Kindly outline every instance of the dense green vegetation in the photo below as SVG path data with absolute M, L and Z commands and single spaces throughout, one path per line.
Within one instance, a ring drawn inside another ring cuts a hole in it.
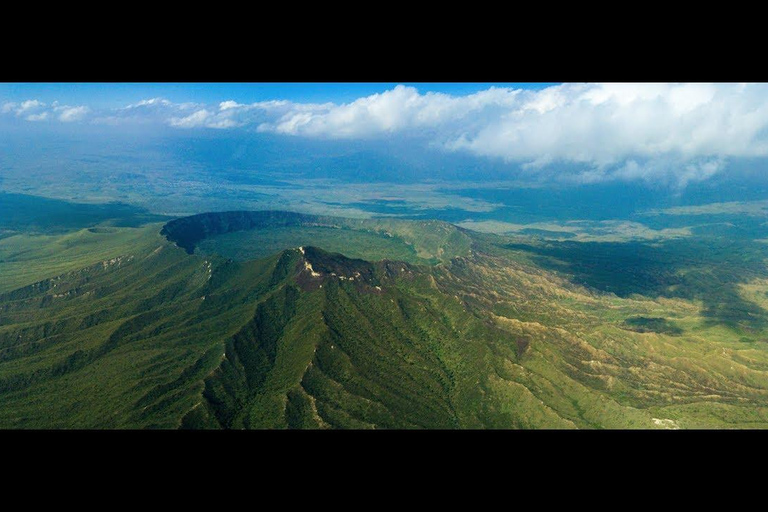
M 92 204 L 84 203 L 75 203 L 62 200 L 19 194 L 0 192 L 0 238 L 17 232 L 30 233 L 61 233 L 74 229 L 89 227 L 98 224 L 126 227 L 137 227 L 148 222 L 167 221 L 167 217 L 151 214 L 143 209 L 121 203 Z
M 173 220 L 164 226 L 161 233 L 191 254 L 193 253 L 196 245 L 203 240 L 218 235 L 267 227 L 299 226 L 308 225 L 323 225 L 334 226 L 323 219 L 312 216 L 290 212 L 268 211 L 262 212 L 234 211 L 233 212 L 205 213 Z
M 748 237 L 703 236 L 652 243 L 561 242 L 476 234 L 438 221 L 358 220 L 274 212 L 233 212 L 190 217 L 169 223 L 124 228 L 97 222 L 63 234 L 15 234 L 0 240 L 0 428 L 692 428 L 768 426 L 768 274 L 764 265 L 766 244 Z
M 162 225 L 154 224 L 136 229 L 106 228 L 87 228 L 60 235 L 16 234 L 0 240 L 0 292 L 9 291 L 48 277 L 56 276 L 66 272 L 80 269 L 102 260 L 108 260 L 136 247 L 144 247 L 148 236 L 155 235 Z
M 342 247 L 349 256 L 353 253 L 373 259 L 383 259 L 392 256 L 400 256 L 407 260 L 419 259 L 432 263 L 449 260 L 453 257 L 468 254 L 472 239 L 462 230 L 448 223 L 437 221 L 405 221 L 390 219 L 352 219 L 274 211 L 232 211 L 200 214 L 171 221 L 163 227 L 162 234 L 192 255 L 199 244 L 203 243 L 203 252 L 217 252 L 241 259 L 247 259 L 250 255 L 263 256 L 274 251 L 297 245 L 314 245 L 325 244 L 330 251 Z M 310 239 L 314 235 L 320 238 L 312 243 L 296 242 Z
M 414 248 L 401 239 L 373 232 L 341 228 L 319 227 L 298 227 L 265 227 L 253 230 L 233 232 L 215 236 L 201 241 L 195 249 L 198 254 L 216 254 L 242 261 L 266 257 L 287 248 L 314 245 L 333 252 L 342 252 L 351 257 L 370 260 L 387 259 L 416 263 L 423 260 L 417 257 Z
M 639 316 L 626 319 L 624 323 L 629 330 L 633 330 L 640 333 L 653 332 L 671 335 L 679 335 L 683 333 L 683 330 L 676 326 L 671 322 L 664 318 Z

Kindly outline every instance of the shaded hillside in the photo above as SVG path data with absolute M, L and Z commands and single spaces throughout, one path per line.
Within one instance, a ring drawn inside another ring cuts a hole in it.
M 254 229 L 262 227 L 293 226 L 309 225 L 317 221 L 315 216 L 279 211 L 232 211 L 229 212 L 205 213 L 173 220 L 164 226 L 161 233 L 188 253 L 192 254 L 196 245 L 203 240 L 221 234 Z
M 0 192 L 0 238 L 18 232 L 61 233 L 71 230 L 103 224 L 114 226 L 138 226 L 151 222 L 167 220 L 165 216 L 150 214 L 147 210 L 126 204 L 116 202 L 97 204 L 76 203 L 62 200 L 19 194 Z
M 204 240 L 214 240 L 228 234 L 240 234 L 233 242 L 242 246 L 263 245 L 262 234 L 267 238 L 276 232 L 282 232 L 284 242 L 302 234 L 302 229 L 313 228 L 326 240 L 336 238 L 354 251 L 356 243 L 369 244 L 377 240 L 386 254 L 387 247 L 410 259 L 415 258 L 431 263 L 448 260 L 453 257 L 468 254 L 472 239 L 461 229 L 442 221 L 406 221 L 391 219 L 351 219 L 338 217 L 320 216 L 278 211 L 234 211 L 207 213 L 176 219 L 166 224 L 160 232 L 169 240 L 193 254 L 198 244 Z M 233 240 L 229 239 L 227 244 L 212 244 L 212 249 L 231 249 Z M 285 249 L 285 245 L 274 245 L 275 250 Z M 257 253 L 253 257 L 261 257 L 267 254 Z M 287 232 L 285 228 L 296 228 Z M 359 238 L 366 233 L 368 237 Z

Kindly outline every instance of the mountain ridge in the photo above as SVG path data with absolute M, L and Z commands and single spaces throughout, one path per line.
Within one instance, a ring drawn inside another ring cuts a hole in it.
M 208 238 L 236 232 L 255 231 L 261 228 L 300 227 L 318 227 L 347 232 L 368 232 L 377 234 L 390 239 L 396 238 L 415 248 L 418 258 L 434 263 L 447 260 L 454 256 L 467 253 L 472 242 L 467 230 L 446 222 L 433 220 L 422 221 L 385 218 L 359 219 L 305 214 L 276 210 L 262 210 L 260 211 L 233 211 L 204 213 L 172 220 L 164 225 L 160 233 L 169 240 L 182 248 L 189 254 L 193 254 L 199 243 Z
M 360 259 L 310 245 L 289 246 L 264 258 L 245 261 L 187 250 L 170 240 L 160 227 L 88 231 L 94 241 L 126 240 L 87 265 L 0 294 L 0 427 L 38 428 L 676 428 L 768 425 L 768 357 L 757 341 L 743 342 L 744 332 L 706 322 L 701 305 L 685 297 L 620 296 L 575 282 L 561 271 L 547 270 L 506 238 L 450 229 L 440 223 L 351 219 L 349 224 L 388 239 L 400 236 L 426 240 L 419 248 L 427 257 L 408 262 L 380 258 Z M 250 244 L 269 226 L 251 230 Z M 354 230 L 334 227 L 348 241 Z M 765 288 L 754 282 L 754 294 Z

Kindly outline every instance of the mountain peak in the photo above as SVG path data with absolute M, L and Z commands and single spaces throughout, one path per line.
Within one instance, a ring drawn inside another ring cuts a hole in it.
M 350 258 L 338 253 L 332 253 L 313 246 L 301 246 L 293 250 L 299 256 L 296 266 L 298 272 L 296 278 L 298 284 L 305 290 L 319 289 L 328 282 L 345 283 L 357 284 L 359 288 L 372 288 L 377 291 L 381 291 L 381 281 L 377 274 L 374 264 L 361 259 Z

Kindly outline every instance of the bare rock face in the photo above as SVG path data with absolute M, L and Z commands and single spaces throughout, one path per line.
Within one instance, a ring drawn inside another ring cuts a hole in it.
M 296 279 L 298 284 L 306 291 L 317 289 L 330 282 L 354 284 L 360 291 L 381 292 L 382 280 L 375 264 L 363 260 L 350 258 L 338 253 L 330 253 L 315 247 L 307 246 L 296 249 L 300 257 L 296 264 L 297 275 Z

